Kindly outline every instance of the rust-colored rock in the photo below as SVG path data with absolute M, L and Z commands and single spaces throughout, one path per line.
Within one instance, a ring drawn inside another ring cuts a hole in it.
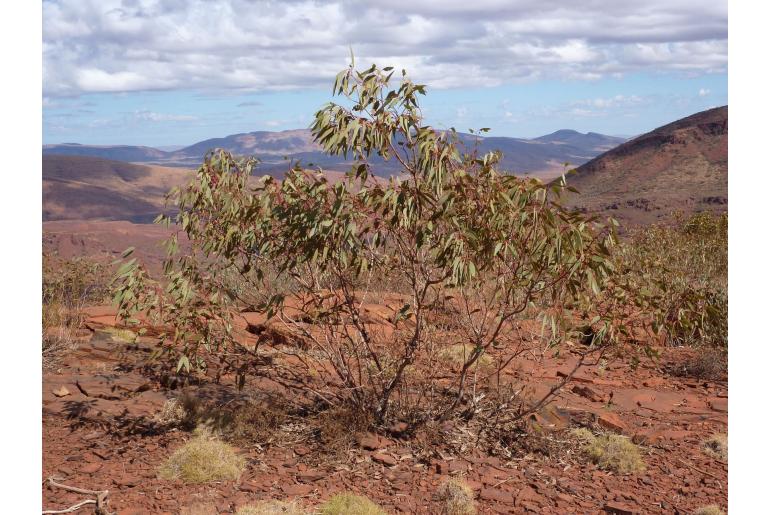
M 79 471 L 86 474 L 93 474 L 101 470 L 103 466 L 102 463 L 94 462 L 93 463 L 89 463 L 80 468 Z
M 310 493 L 314 490 L 314 487 L 310 485 L 300 484 L 291 484 L 280 487 L 287 496 L 302 496 L 306 495 Z
M 52 391 L 53 394 L 57 397 L 64 397 L 72 394 L 71 393 L 65 386 L 61 386 L 61 387 Z
M 727 398 L 715 398 L 710 400 L 709 401 L 709 405 L 712 410 L 722 413 L 728 413 L 728 402 Z
M 366 450 L 376 450 L 384 448 L 390 445 L 392 442 L 380 436 L 373 433 L 367 433 L 358 436 L 357 441 L 359 446 Z
M 494 501 L 509 504 L 514 504 L 514 496 L 510 492 L 495 488 L 483 488 L 480 493 L 480 498 L 484 500 L 490 501 Z
M 600 414 L 596 422 L 601 426 L 607 429 L 621 433 L 627 432 L 627 424 L 615 413 L 606 412 Z
M 616 502 L 611 502 L 604 505 L 603 509 L 606 513 L 614 515 L 637 515 L 641 512 L 637 510 L 629 505 Z
M 590 386 L 586 385 L 575 385 L 572 389 L 573 392 L 593 402 L 603 402 L 605 398 L 605 395 Z
M 386 466 L 395 466 L 398 462 L 394 457 L 388 454 L 382 453 L 374 453 L 371 457 L 373 461 L 377 462 Z

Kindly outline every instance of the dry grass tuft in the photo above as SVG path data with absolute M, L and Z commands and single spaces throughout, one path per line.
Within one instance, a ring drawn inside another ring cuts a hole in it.
M 280 427 L 288 421 L 289 417 L 286 406 L 265 401 L 267 402 L 250 402 L 234 408 L 229 417 L 225 417 L 225 424 L 222 430 L 228 440 L 238 445 L 264 444 L 279 438 L 281 434 Z
M 55 367 L 65 355 L 74 350 L 78 347 L 77 341 L 75 340 L 72 327 L 66 326 L 44 327 L 42 337 L 42 361 L 44 369 L 50 369 Z
M 571 432 L 573 436 L 585 443 L 593 442 L 597 437 L 588 429 L 584 427 L 573 429 Z
M 135 343 L 137 339 L 137 334 L 132 331 L 128 329 L 124 329 L 112 327 L 108 327 L 103 330 L 109 334 L 110 334 L 112 340 L 116 342 L 129 343 Z
M 727 354 L 723 349 L 707 347 L 698 350 L 696 355 L 673 369 L 674 375 L 685 377 L 690 377 L 703 380 L 723 380 L 727 372 Z
M 697 509 L 692 515 L 724 515 L 724 513 L 719 506 L 715 505 L 709 505 Z
M 189 429 L 196 427 L 206 427 L 227 441 L 239 446 L 247 446 L 255 444 L 265 445 L 281 437 L 280 427 L 289 420 L 288 406 L 270 398 L 258 399 L 247 399 L 221 404 L 205 400 L 188 391 L 184 391 L 174 402 L 167 402 L 160 414 L 156 415 L 156 421 Z
M 643 471 L 645 467 L 638 448 L 626 437 L 614 434 L 595 436 L 585 428 L 573 430 L 573 435 L 584 443 L 583 450 L 593 463 L 601 468 L 623 474 L 633 473 Z
M 162 425 L 173 426 L 182 426 L 188 419 L 188 413 L 183 404 L 178 398 L 173 398 L 166 401 L 160 411 L 155 415 L 154 420 Z
M 231 446 L 212 437 L 209 431 L 196 431 L 196 436 L 174 452 L 171 457 L 159 468 L 159 478 L 173 480 L 180 479 L 187 483 L 203 483 L 224 480 L 236 480 L 241 474 L 245 466 L 245 460 L 236 454 Z
M 343 493 L 335 495 L 325 503 L 319 507 L 319 511 L 320 515 L 387 515 L 384 510 L 366 497 L 357 495 L 352 493 Z
M 444 515 L 474 515 L 477 513 L 474 500 L 474 494 L 472 490 L 466 483 L 459 479 L 451 478 L 447 478 L 438 488 L 436 494 L 437 499 L 442 503 L 442 508 L 441 513 Z
M 438 358 L 442 360 L 457 365 L 463 365 L 472 352 L 474 347 L 469 344 L 454 344 L 442 348 L 438 353 Z M 476 361 L 475 365 L 482 367 L 487 367 L 492 365 L 493 361 L 492 357 L 485 353 L 483 353 Z
M 84 327 L 85 317 L 83 310 L 84 305 L 101 303 L 109 294 L 109 274 L 103 265 L 84 259 L 64 260 L 49 252 L 43 252 L 42 295 L 42 359 L 44 368 L 54 368 L 63 356 L 77 347 L 77 333 Z
M 728 461 L 728 442 L 727 435 L 723 434 L 714 434 L 703 442 L 703 449 L 705 453 L 722 461 Z
M 353 406 L 344 405 L 325 410 L 317 414 L 311 422 L 317 433 L 317 437 L 324 453 L 331 455 L 344 455 L 354 443 L 356 434 L 370 430 L 371 422 L 367 414 L 362 413 Z
M 237 509 L 236 515 L 277 515 L 281 514 L 286 515 L 308 515 L 309 512 L 294 501 L 289 502 L 273 500 L 261 501 L 255 504 L 243 506 Z

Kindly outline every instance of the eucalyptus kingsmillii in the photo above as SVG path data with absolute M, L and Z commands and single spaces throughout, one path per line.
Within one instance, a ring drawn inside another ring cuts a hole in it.
M 241 385 L 249 373 L 268 376 L 285 386 L 305 390 L 329 405 L 349 403 L 381 422 L 393 417 L 414 422 L 446 418 L 461 408 L 468 415 L 503 410 L 509 420 L 541 405 L 544 399 L 520 398 L 521 388 L 510 388 L 511 395 L 477 393 L 476 386 L 490 387 L 517 355 L 546 352 L 574 333 L 573 328 L 611 273 L 610 249 L 612 233 L 595 230 L 593 220 L 562 207 L 558 201 L 563 185 L 547 186 L 534 179 L 522 179 L 498 171 L 500 154 L 480 154 L 453 130 L 439 131 L 425 124 L 418 102 L 426 87 L 412 82 L 403 70 L 395 81 L 393 68 L 355 70 L 352 65 L 336 77 L 332 93 L 346 100 L 321 107 L 311 126 L 313 136 L 326 152 L 350 157 L 354 162 L 344 181 L 333 184 L 320 171 L 312 172 L 296 164 L 279 180 L 252 177 L 255 161 L 239 160 L 221 149 L 208 154 L 193 183 L 172 194 L 180 210 L 173 220 L 188 239 L 191 249 L 179 254 L 176 237 L 170 240 L 165 287 L 151 281 L 135 262 L 122 269 L 117 299 L 124 313 L 146 309 L 169 330 L 169 348 L 180 354 L 178 369 L 221 363 L 224 369 L 237 371 Z M 266 360 L 259 348 L 237 343 L 232 322 L 242 309 L 260 310 L 287 339 L 272 348 L 288 358 Z M 372 306 L 385 303 L 380 285 L 389 278 L 399 283 L 399 294 L 386 323 L 372 324 Z M 446 345 L 461 345 L 463 352 L 448 384 L 435 369 L 437 350 Z M 375 176 L 378 159 L 396 160 L 402 173 L 386 180 Z M 597 336 L 584 355 L 604 347 L 610 336 L 596 319 Z M 455 328 L 449 331 L 435 321 L 448 312 Z M 493 357 L 491 370 L 479 373 L 481 356 Z

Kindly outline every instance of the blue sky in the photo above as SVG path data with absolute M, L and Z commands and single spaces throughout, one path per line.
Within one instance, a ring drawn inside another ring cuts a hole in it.
M 390 1 L 387 6 L 343 1 L 311 2 L 103 0 L 47 1 L 43 5 L 43 143 L 186 145 L 211 137 L 258 130 L 283 130 L 308 126 L 314 112 L 329 99 L 334 74 L 347 64 L 349 48 L 355 50 L 358 64 L 405 67 L 415 81 L 429 85 L 423 104 L 427 122 L 437 127 L 491 128 L 494 136 L 534 137 L 564 128 L 618 135 L 635 135 L 706 108 L 727 104 L 727 2 L 653 1 L 634 6 L 588 0 L 581 2 L 479 0 L 473 3 Z

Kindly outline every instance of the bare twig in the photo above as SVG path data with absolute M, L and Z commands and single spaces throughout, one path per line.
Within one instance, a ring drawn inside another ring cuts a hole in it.
M 87 499 L 76 504 L 68 508 L 61 510 L 46 510 L 42 511 L 42 514 L 59 514 L 70 513 L 76 511 L 82 507 L 89 504 L 97 504 L 97 501 L 91 499 Z
M 97 499 L 88 499 L 83 501 L 63 510 L 45 510 L 41 512 L 44 514 L 57 514 L 74 512 L 84 506 L 91 504 L 95 504 L 95 515 L 113 515 L 106 509 L 107 499 L 109 494 L 109 490 L 92 490 L 84 489 L 63 484 L 56 481 L 51 477 L 46 481 L 49 486 L 59 488 L 64 490 L 87 495 L 94 495 Z
M 677 461 L 689 468 L 696 471 L 709 476 L 715 479 L 719 480 L 720 478 L 717 476 L 709 472 L 704 470 L 697 467 L 693 464 L 683 459 L 677 457 Z

